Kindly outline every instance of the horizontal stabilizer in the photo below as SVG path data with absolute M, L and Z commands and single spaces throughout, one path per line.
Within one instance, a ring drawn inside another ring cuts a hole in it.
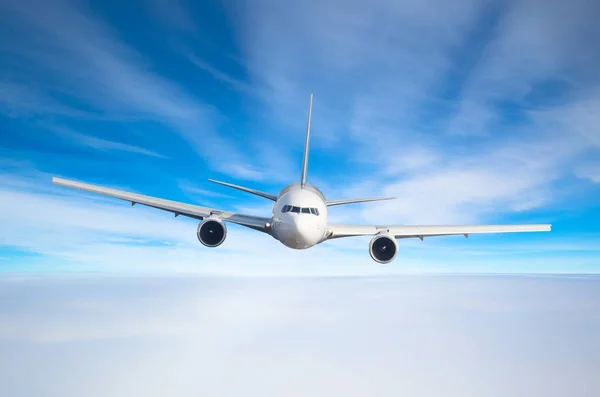
M 232 184 L 211 179 L 208 181 L 218 184 L 233 188 L 239 190 L 259 196 L 275 201 L 277 200 L 277 195 L 272 194 L 253 189 L 248 188 Z
M 327 200 L 326 203 L 327 206 L 341 205 L 348 204 L 366 202 L 376 201 L 391 200 L 396 198 L 394 197 L 380 197 L 376 198 L 364 198 L 356 199 L 334 200 Z

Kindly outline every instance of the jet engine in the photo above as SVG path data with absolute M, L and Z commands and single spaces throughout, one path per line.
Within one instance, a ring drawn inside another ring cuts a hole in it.
M 208 247 L 216 247 L 222 244 L 226 237 L 227 233 L 227 229 L 224 223 L 218 218 L 212 217 L 205 219 L 198 225 L 197 234 L 198 240 L 204 245 Z
M 369 245 L 369 252 L 372 259 L 381 264 L 386 264 L 394 260 L 397 254 L 398 250 L 398 246 L 395 238 L 388 234 L 377 234 L 371 241 Z

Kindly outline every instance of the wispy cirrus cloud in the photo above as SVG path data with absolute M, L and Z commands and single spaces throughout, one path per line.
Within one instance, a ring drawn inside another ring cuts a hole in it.
M 190 60 L 196 67 L 209 74 L 217 80 L 220 81 L 237 90 L 248 92 L 251 88 L 247 82 L 237 79 L 226 73 L 218 69 L 211 65 L 207 62 L 201 59 L 197 56 L 193 54 L 189 54 L 188 56 Z
M 319 134 L 335 135 L 336 149 L 332 163 L 311 156 L 313 174 L 324 180 L 332 169 L 352 166 L 353 174 L 342 173 L 333 185 L 340 192 L 364 195 L 380 194 L 397 196 L 400 200 L 363 206 L 365 218 L 380 222 L 431 223 L 469 223 L 493 220 L 506 213 L 539 210 L 570 197 L 557 187 L 560 181 L 574 177 L 576 165 L 598 154 L 597 92 L 598 80 L 592 71 L 600 64 L 600 54 L 592 50 L 582 57 L 581 47 L 598 29 L 595 23 L 596 5 L 583 1 L 574 6 L 558 1 L 547 3 L 533 0 L 519 3 L 462 1 L 448 5 L 437 2 L 385 2 L 372 6 L 362 1 L 345 2 L 299 3 L 289 8 L 275 5 L 268 1 L 253 3 L 232 12 L 240 25 L 240 40 L 253 83 L 272 91 L 264 102 L 277 105 L 273 111 L 286 118 L 303 98 L 297 93 L 314 89 L 320 104 L 315 113 L 313 145 L 319 145 Z
M 136 145 L 127 144 L 100 138 L 84 134 L 83 133 L 74 131 L 64 127 L 50 126 L 46 126 L 46 129 L 50 130 L 58 136 L 69 142 L 100 150 L 112 150 L 123 151 L 138 154 L 146 155 L 159 158 L 166 158 L 166 156 L 146 149 Z
M 193 18 L 190 14 L 189 5 L 189 1 L 185 0 L 151 0 L 149 10 L 154 15 L 156 20 L 163 24 L 167 24 L 170 29 L 174 27 L 185 32 L 196 32 L 196 24 Z
M 25 84 L 8 81 L 0 81 L 0 111 L 4 114 L 10 117 L 28 117 L 49 114 L 60 116 L 82 118 L 97 118 L 98 116 L 92 113 L 77 109 L 71 107 L 60 103 L 48 93 L 44 92 L 38 88 L 32 86 L 32 84 Z
M 598 30 L 595 5 L 582 0 L 568 6 L 559 1 L 483 2 L 463 0 L 450 5 L 437 0 L 369 3 L 365 1 L 299 2 L 286 6 L 266 1 L 201 5 L 180 1 L 168 13 L 162 0 L 137 16 L 138 25 L 125 24 L 135 6 L 117 8 L 59 0 L 52 4 L 30 1 L 2 3 L 0 45 L 8 56 L 2 58 L 3 77 L 0 86 L 0 114 L 9 115 L 7 155 L 31 159 L 29 166 L 8 167 L 17 180 L 38 181 L 25 168 L 144 193 L 269 215 L 268 205 L 233 191 L 220 197 L 204 183 L 208 177 L 227 179 L 273 193 L 299 178 L 308 94 L 315 92 L 308 180 L 323 189 L 329 199 L 382 195 L 399 197 L 395 201 L 331 208 L 332 221 L 352 223 L 402 223 L 410 224 L 539 222 L 556 224 L 552 234 L 538 238 L 556 245 L 561 230 L 579 230 L 564 207 L 577 207 L 593 225 L 598 138 L 598 51 L 588 43 Z M 157 220 L 162 232 L 140 219 L 147 233 L 137 234 L 133 229 L 97 229 L 91 234 L 95 264 L 108 255 L 125 257 L 124 251 L 154 264 L 176 246 L 182 263 L 191 264 L 197 250 L 192 227 L 185 244 L 168 239 L 169 227 Z M 458 252 L 449 261 L 448 250 L 466 247 L 459 239 L 432 241 L 402 242 L 403 251 L 410 263 L 430 266 L 435 258 L 461 265 Z M 32 119 L 77 133 L 63 136 L 79 149 L 65 155 L 62 147 L 31 148 L 39 136 Z M 33 188 L 22 181 L 16 183 L 24 196 L 7 195 L 8 205 L 48 191 L 43 181 Z M 116 244 L 118 238 L 158 242 L 150 255 Z M 366 240 L 330 242 L 315 250 L 336 248 L 366 253 Z M 49 209 L 71 212 L 43 195 Z M 63 250 L 91 260 L 83 251 L 64 246 Z M 93 222 L 111 206 L 86 215 Z M 51 229 L 68 241 L 56 219 Z M 597 242 L 597 235 L 577 235 L 588 243 Z M 492 250 L 486 263 L 503 256 Z M 107 150 L 117 162 L 105 163 Z M 27 246 L 45 245 L 40 237 Z M 529 243 L 538 237 L 518 236 Z M 335 261 L 355 260 L 341 255 Z M 497 237 L 503 244 L 514 240 Z M 148 25 L 144 34 L 136 28 Z M 76 197 L 72 191 L 61 196 Z
M 82 4 L 63 1 L 48 3 L 32 0 L 23 2 L 10 1 L 2 4 L 4 19 L 14 34 L 22 35 L 26 42 L 19 46 L 7 46 L 11 55 L 22 61 L 43 67 L 44 80 L 33 90 L 19 82 L 32 77 L 23 74 L 28 70 L 11 72 L 19 78 L 3 83 L 0 101 L 5 104 L 4 111 L 13 114 L 41 114 L 74 117 L 87 114 L 100 115 L 105 119 L 138 120 L 149 120 L 161 123 L 166 127 L 161 133 L 167 140 L 169 135 L 181 136 L 212 166 L 222 172 L 249 179 L 260 179 L 261 171 L 241 172 L 238 165 L 250 163 L 247 156 L 235 140 L 230 140 L 218 131 L 219 119 L 223 117 L 215 107 L 201 100 L 172 81 L 161 76 L 153 71 L 149 59 L 121 41 L 114 31 Z M 65 105 L 59 100 L 69 96 L 79 98 L 83 103 Z M 119 145 L 103 144 L 103 149 L 111 147 L 117 150 L 124 149 Z M 96 143 L 104 141 L 100 136 L 89 139 L 97 139 Z M 226 152 L 228 161 L 222 161 Z
M 596 183 L 600 183 L 600 164 L 596 163 L 589 163 L 591 164 L 586 164 L 579 167 L 576 171 L 577 176 L 582 178 L 586 178 Z
M 209 197 L 214 198 L 232 198 L 231 196 L 223 193 L 206 189 L 200 188 L 188 181 L 182 181 L 180 184 L 181 189 L 189 194 Z
M 203 110 L 201 105 L 169 82 L 155 75 L 142 66 L 143 58 L 133 50 L 122 44 L 102 22 L 87 13 L 83 7 L 75 7 L 73 3 L 58 1 L 52 4 L 34 1 L 27 2 L 8 2 L 4 4 L 5 18 L 12 15 L 13 21 L 22 23 L 22 27 L 30 29 L 29 46 L 16 50 L 18 56 L 44 64 L 54 76 L 63 83 L 70 81 L 69 85 L 60 84 L 64 88 L 68 88 L 103 110 L 127 107 L 128 111 L 137 111 L 162 117 L 167 119 L 184 121 L 200 115 Z

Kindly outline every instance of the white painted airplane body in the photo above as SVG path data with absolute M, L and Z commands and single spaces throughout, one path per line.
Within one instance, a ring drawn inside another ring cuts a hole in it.
M 234 223 L 269 234 L 287 247 L 295 249 L 307 249 L 329 239 L 356 236 L 373 236 L 369 246 L 370 257 L 377 262 L 384 264 L 394 260 L 398 251 L 397 239 L 406 238 L 420 238 L 436 236 L 477 234 L 488 233 L 551 231 L 551 224 L 510 225 L 454 225 L 430 226 L 402 225 L 394 226 L 329 224 L 328 219 L 328 207 L 337 205 L 394 199 L 390 197 L 369 198 L 340 200 L 327 200 L 321 191 L 307 182 L 308 159 L 312 102 L 311 93 L 302 169 L 300 182 L 288 185 L 277 195 L 210 179 L 210 181 L 269 199 L 274 201 L 271 217 L 259 217 L 230 212 L 157 198 L 54 177 L 52 181 L 56 184 L 129 201 L 132 205 L 141 204 L 174 213 L 176 217 L 180 215 L 200 220 L 197 231 L 197 237 L 202 244 L 208 247 L 216 247 L 222 244 L 227 234 L 226 222 Z
M 327 239 L 328 214 L 325 198 L 319 190 L 308 184 L 303 187 L 298 183 L 290 185 L 283 190 L 273 207 L 272 236 L 290 248 L 299 249 L 309 248 Z

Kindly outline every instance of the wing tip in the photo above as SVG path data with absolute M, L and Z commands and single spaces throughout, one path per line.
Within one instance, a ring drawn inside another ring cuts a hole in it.
M 531 225 L 532 231 L 551 231 L 552 229 L 552 224 L 538 224 L 534 225 Z
M 59 185 L 63 185 L 70 182 L 70 181 L 67 180 L 62 178 L 52 176 L 51 183 Z

